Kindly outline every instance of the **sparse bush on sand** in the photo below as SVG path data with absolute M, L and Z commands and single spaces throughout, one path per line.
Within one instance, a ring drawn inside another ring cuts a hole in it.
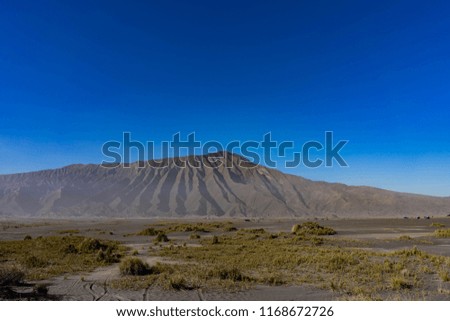
M 37 237 L 33 239 L 9 241 L 0 241 L 0 255 L 2 259 L 0 266 L 16 264 L 19 268 L 23 268 L 23 272 L 27 280 L 42 280 L 50 277 L 64 274 L 69 272 L 74 273 L 84 271 L 90 271 L 97 267 L 117 262 L 125 251 L 124 247 L 120 246 L 118 242 L 81 237 L 82 236 L 49 236 L 45 237 Z
M 450 229 L 439 229 L 434 232 L 434 235 L 439 238 L 450 238 Z
M 138 233 L 137 234 L 137 235 L 144 236 L 154 236 L 159 235 L 157 234 L 161 232 L 152 227 L 148 227 L 150 228 L 147 228 Z
M 150 268 L 148 264 L 137 258 L 133 257 L 128 257 L 121 261 L 119 268 L 121 274 L 125 276 L 140 276 L 150 274 Z
M 0 269 L 0 286 L 12 286 L 21 284 L 24 280 L 25 274 L 22 270 L 15 266 L 1 266 Z
M 190 235 L 190 239 L 200 239 L 201 237 L 199 234 L 195 233 L 194 233 Z
M 315 222 L 306 222 L 302 224 L 296 224 L 292 227 L 291 231 L 292 233 L 300 235 L 300 234 L 307 235 L 321 235 L 319 236 L 328 235 L 332 235 L 337 234 L 335 230 L 329 227 L 325 227 Z
M 155 241 L 159 243 L 160 242 L 169 242 L 169 240 L 168 236 L 164 233 L 160 232 L 156 237 Z

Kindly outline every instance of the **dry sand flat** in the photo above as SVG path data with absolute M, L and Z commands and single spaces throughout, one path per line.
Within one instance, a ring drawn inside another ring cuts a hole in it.
M 47 285 L 49 298 L 64 300 L 323 300 L 346 299 L 345 294 L 308 285 L 293 285 L 287 284 L 279 286 L 255 285 L 248 289 L 236 291 L 203 288 L 192 290 L 164 290 L 152 284 L 143 289 L 135 290 L 119 289 L 111 286 L 111 281 L 120 279 L 119 264 L 116 263 L 87 273 L 66 274 L 37 282 Z M 32 220 L 0 221 L 0 240 L 23 240 L 27 234 L 35 238 L 39 236 L 62 235 L 73 232 L 77 235 L 119 241 L 128 247 L 130 252 L 135 251 L 138 258 L 152 265 L 158 263 L 185 264 L 179 261 L 152 255 L 150 249 L 155 246 L 151 241 L 151 237 L 135 235 L 147 226 L 161 224 L 162 220 L 149 220 L 139 219 L 127 220 L 120 219 L 116 220 Z M 433 239 L 431 243 L 428 238 L 436 228 L 431 227 L 431 222 L 450 226 L 450 218 L 429 219 L 431 220 L 401 219 L 324 220 L 319 222 L 336 230 L 338 234 L 330 237 L 339 240 L 353 239 L 363 243 L 357 246 L 362 250 L 366 241 L 367 249 L 386 252 L 410 248 L 414 245 L 428 253 L 450 257 L 450 239 Z M 236 229 L 264 229 L 271 233 L 289 232 L 293 224 L 303 222 L 298 220 L 286 220 L 260 219 L 252 221 L 241 220 L 232 221 Z M 413 294 L 409 299 L 425 299 L 448 300 L 450 292 L 450 283 L 433 279 L 429 279 L 430 289 L 439 285 L 440 291 L 430 296 L 421 297 Z M 190 233 L 174 232 L 169 235 L 173 243 L 186 243 L 186 246 L 200 246 L 189 238 Z M 23 293 L 30 292 L 30 286 L 15 289 Z M 400 236 L 407 236 L 411 239 L 400 240 Z M 407 296 L 393 298 L 406 300 Z M 193 222 L 199 220 L 185 220 L 181 222 Z M 165 222 L 180 222 L 180 220 L 172 221 Z

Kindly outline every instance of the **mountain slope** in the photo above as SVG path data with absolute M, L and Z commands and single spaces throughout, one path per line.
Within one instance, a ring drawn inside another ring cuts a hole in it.
M 138 163 L 132 164 L 130 168 L 105 168 L 99 165 L 73 165 L 59 169 L 0 176 L 0 216 L 27 217 L 166 217 L 201 216 L 291 217 L 296 216 L 327 217 L 380 217 L 442 215 L 450 214 L 450 199 L 392 192 L 368 187 L 354 187 L 338 184 L 311 181 L 300 177 L 284 174 L 278 171 L 260 166 L 249 168 L 242 157 L 225 153 L 231 168 L 224 166 L 212 168 L 214 160 L 207 156 L 190 156 L 191 163 L 195 160 L 200 161 L 201 165 L 198 169 L 189 165 L 184 168 L 177 167 L 172 160 L 166 160 L 169 166 L 149 167 L 139 168 Z M 220 157 L 223 153 L 218 153 L 210 156 Z

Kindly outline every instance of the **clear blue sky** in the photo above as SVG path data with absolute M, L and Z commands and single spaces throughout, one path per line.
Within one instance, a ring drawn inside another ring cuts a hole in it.
M 324 131 L 333 130 L 336 138 L 351 140 L 342 153 L 351 167 L 281 170 L 318 180 L 375 186 L 395 190 L 436 195 L 450 195 L 450 20 L 449 1 L 138 1 L 11 1 L 0 2 L 0 170 L 2 174 L 59 167 L 74 163 L 98 163 L 102 161 L 101 146 L 106 140 L 120 140 L 123 131 L 130 131 L 136 140 L 167 140 L 176 132 L 187 134 L 194 131 L 201 140 L 213 139 L 221 141 L 259 139 L 269 130 L 277 140 L 294 140 L 299 144 L 310 139 L 323 139 Z

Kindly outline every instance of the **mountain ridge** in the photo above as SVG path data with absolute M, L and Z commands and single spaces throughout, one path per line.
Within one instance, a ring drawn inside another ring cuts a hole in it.
M 226 152 L 157 160 L 167 162 L 167 166 L 152 166 L 142 163 L 131 163 L 127 169 L 122 166 L 107 168 L 94 164 L 75 164 L 56 169 L 4 175 L 0 175 L 0 217 L 194 217 L 365 217 L 442 216 L 450 214 L 450 198 L 395 192 L 367 186 L 351 186 L 339 183 L 317 182 L 252 163 L 240 155 Z M 176 166 L 175 161 L 200 161 L 201 166 L 197 168 L 189 164 L 183 168 Z M 226 164 L 218 165 L 218 158 L 225 160 Z

